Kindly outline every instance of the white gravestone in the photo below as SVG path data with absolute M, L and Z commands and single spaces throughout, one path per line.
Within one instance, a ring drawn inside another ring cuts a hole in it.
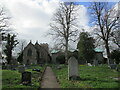
M 92 66 L 91 63 L 87 63 L 88 66 Z
M 78 67 L 78 62 L 75 57 L 71 57 L 68 61 L 68 80 L 72 80 L 71 79 L 75 80 L 79 78 Z

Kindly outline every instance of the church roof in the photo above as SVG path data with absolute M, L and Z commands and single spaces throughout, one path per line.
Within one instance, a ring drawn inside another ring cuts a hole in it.
M 31 39 L 30 41 L 26 47 L 25 47 L 23 51 L 30 45 L 37 50 L 39 50 L 41 47 L 41 49 L 46 51 L 48 54 L 49 56 L 49 51 L 45 49 L 47 48 L 44 47 L 46 44 L 39 44 L 37 40 L 35 44 L 32 44 L 32 43 Z M 47 44 L 47 45 L 48 45 L 49 44 Z
M 31 41 L 30 39 L 30 41 L 26 47 L 25 47 L 23 51 L 30 45 L 35 48 Z
M 93 49 L 96 51 L 94 52 L 103 52 L 103 50 L 98 48 Z
M 51 53 L 57 53 L 61 50 L 52 50 Z

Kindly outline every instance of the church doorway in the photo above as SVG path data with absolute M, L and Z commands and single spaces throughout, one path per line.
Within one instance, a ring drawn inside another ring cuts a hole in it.
M 30 60 L 28 59 L 26 64 L 29 65 L 30 65 Z

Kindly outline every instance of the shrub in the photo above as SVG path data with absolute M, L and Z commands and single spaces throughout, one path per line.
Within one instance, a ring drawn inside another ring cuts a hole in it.
M 118 50 L 113 50 L 111 53 L 111 58 L 115 60 L 116 64 L 119 64 L 120 62 L 120 50 L 116 49 Z
M 65 62 L 65 55 L 63 54 L 59 55 L 58 55 L 56 59 L 57 63 L 62 64 L 66 63 Z

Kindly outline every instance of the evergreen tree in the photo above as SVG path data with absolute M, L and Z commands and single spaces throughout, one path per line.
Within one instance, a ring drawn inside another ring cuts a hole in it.
M 95 54 L 94 47 L 95 49 L 94 43 L 94 39 L 86 32 L 82 32 L 81 31 L 80 35 L 79 39 L 80 37 L 78 44 L 77 45 L 78 51 L 79 49 L 78 56 L 79 60 L 84 60 L 86 62 L 87 60 L 88 63 L 92 63 L 93 57 L 94 59 Z
M 114 61 L 115 59 L 116 64 L 119 64 L 120 62 L 120 50 L 118 49 L 114 50 L 111 52 L 111 57 Z
M 23 52 L 19 53 L 19 55 L 17 59 L 17 60 L 19 63 L 23 63 Z
M 12 51 L 16 46 L 18 43 L 19 42 L 15 39 L 16 35 L 14 33 L 13 35 L 7 34 L 6 39 L 6 43 L 5 50 L 4 51 L 7 57 L 6 58 L 6 59 L 9 65 L 11 63 L 12 55 Z

